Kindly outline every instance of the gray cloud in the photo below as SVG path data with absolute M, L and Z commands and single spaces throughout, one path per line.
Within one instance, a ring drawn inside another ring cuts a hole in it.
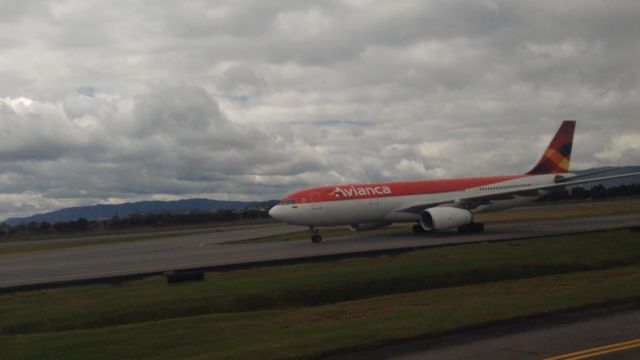
M 639 5 L 634 1 L 601 2 L 567 1 L 552 3 L 496 1 L 410 1 L 396 2 L 326 1 L 310 2 L 249 0 L 224 2 L 124 1 L 71 1 L 60 3 L 37 1 L 0 1 L 0 199 L 3 216 L 26 214 L 70 205 L 145 199 L 172 199 L 193 196 L 253 199 L 276 198 L 297 188 L 317 184 L 524 172 L 533 165 L 562 119 L 578 119 L 572 166 L 637 165 L 640 159 L 637 99 L 640 95 Z
M 235 64 L 222 71 L 219 75 L 216 83 L 219 90 L 225 95 L 245 99 L 260 96 L 266 89 L 267 85 L 265 81 L 257 76 L 248 66 L 244 65 Z

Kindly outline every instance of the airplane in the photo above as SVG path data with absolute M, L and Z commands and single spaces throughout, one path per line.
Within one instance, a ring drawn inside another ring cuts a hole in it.
M 308 226 L 312 234 L 310 239 L 314 243 L 321 243 L 320 226 L 348 225 L 352 231 L 361 231 L 384 227 L 396 222 L 416 222 L 412 229 L 414 233 L 432 232 L 457 228 L 460 233 L 483 232 L 484 224 L 473 221 L 474 214 L 485 212 L 503 210 L 527 204 L 547 194 L 553 189 L 579 184 L 636 175 L 640 172 L 584 179 L 602 171 L 580 175 L 569 173 L 569 168 L 575 125 L 575 120 L 567 120 L 563 122 L 535 167 L 523 175 L 498 176 L 357 184 L 333 185 L 309 188 L 284 196 L 279 204 L 270 209 L 269 215 L 273 218 L 290 224 Z

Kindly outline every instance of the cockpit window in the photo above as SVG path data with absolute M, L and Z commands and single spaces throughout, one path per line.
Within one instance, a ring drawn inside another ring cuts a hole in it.
M 294 204 L 296 203 L 295 200 L 292 199 L 286 200 L 283 199 L 280 203 L 280 205 L 290 204 Z

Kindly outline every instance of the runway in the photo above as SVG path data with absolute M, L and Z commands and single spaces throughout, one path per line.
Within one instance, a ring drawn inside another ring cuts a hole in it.
M 312 244 L 309 240 L 248 244 L 220 244 L 226 242 L 305 230 L 300 227 L 284 225 L 261 227 L 225 232 L 218 232 L 165 239 L 89 246 L 22 254 L 0 256 L 0 291 L 25 286 L 33 286 L 91 279 L 99 279 L 140 274 L 156 274 L 171 270 L 210 268 L 220 266 L 297 259 L 309 259 L 326 256 L 336 256 L 370 252 L 407 249 L 517 239 L 620 228 L 640 225 L 640 214 L 620 215 L 590 218 L 498 224 L 488 224 L 484 233 L 460 235 L 456 232 L 449 232 L 433 234 L 411 234 L 400 228 L 397 233 L 378 235 L 350 236 L 324 239 L 321 244 Z

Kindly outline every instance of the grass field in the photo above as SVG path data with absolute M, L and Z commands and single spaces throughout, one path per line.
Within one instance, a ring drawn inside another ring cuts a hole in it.
M 76 358 L 81 359 L 133 358 L 166 359 L 189 358 L 275 358 L 306 357 L 344 349 L 382 344 L 394 340 L 427 336 L 492 322 L 609 302 L 640 300 L 640 236 L 638 232 L 617 231 L 490 244 L 480 244 L 441 248 L 387 256 L 359 257 L 330 262 L 277 266 L 208 273 L 204 282 L 166 285 L 160 276 L 113 285 L 99 285 L 32 291 L 0 295 L 0 354 L 12 359 Z
M 498 321 L 584 307 L 604 302 L 638 299 L 640 295 L 640 266 L 635 266 L 586 273 L 558 275 L 506 282 L 467 286 L 409 293 L 319 306 L 266 311 L 205 315 L 92 329 L 81 331 L 66 331 L 13 336 L 0 336 L 0 348 L 7 359 L 217 359 L 228 358 L 251 359 L 304 358 L 338 350 L 385 344 L 390 341 L 428 336 Z

